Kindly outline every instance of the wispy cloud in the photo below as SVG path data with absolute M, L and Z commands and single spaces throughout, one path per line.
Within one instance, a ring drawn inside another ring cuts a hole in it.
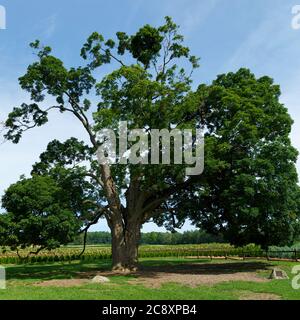
M 55 33 L 57 25 L 58 15 L 56 14 L 52 14 L 52 15 L 45 19 L 43 23 L 44 32 L 43 33 L 46 38 L 49 38 Z
M 286 8 L 280 8 L 276 7 L 270 11 L 266 11 L 265 15 L 261 21 L 249 31 L 248 35 L 238 46 L 228 61 L 224 64 L 222 69 L 229 70 L 235 69 L 242 66 L 257 67 L 266 66 L 266 64 L 273 65 L 275 56 L 276 58 L 279 51 L 287 50 L 291 51 L 294 43 L 295 34 L 290 27 L 291 17 L 288 5 Z
M 127 18 L 124 24 L 126 28 L 129 28 L 133 23 L 140 11 L 143 4 L 143 1 L 141 0 L 134 0 L 134 5 L 130 7 L 130 9 L 127 15 Z
M 35 35 L 37 33 L 42 36 L 42 37 L 47 39 L 52 37 L 55 33 L 57 29 L 58 18 L 59 18 L 58 14 L 56 13 L 52 13 L 54 14 L 49 15 L 45 17 L 45 16 L 41 18 L 37 21 L 35 23 L 33 26 L 33 31 L 34 29 Z
M 300 133 L 300 110 L 299 105 L 300 97 L 300 93 L 299 89 L 300 81 L 299 71 L 300 67 L 300 62 L 297 58 L 300 53 L 299 41 L 300 37 L 300 32 L 292 30 L 290 22 L 292 17 L 288 6 L 284 8 L 275 8 L 267 13 L 257 26 L 250 31 L 245 39 L 236 49 L 230 58 L 221 68 L 220 73 L 236 70 L 241 67 L 247 67 L 259 75 L 266 74 L 274 78 L 276 83 L 280 83 L 282 94 L 280 100 L 288 109 L 295 122 L 292 129 L 291 137 L 293 145 L 300 151 L 300 143 L 299 139 Z M 298 172 L 300 176 L 300 158 L 297 165 Z
M 219 3 L 220 3 L 224 0 L 200 0 L 202 1 L 188 0 L 183 1 L 181 0 L 173 0 L 171 1 L 160 1 L 159 8 L 159 12 L 173 17 L 176 23 L 180 24 L 181 33 L 185 35 L 185 38 L 189 38 L 193 32 L 199 30 L 199 27 L 205 23 Z
M 184 8 L 182 12 L 182 29 L 184 33 L 185 34 L 189 34 L 198 29 L 200 25 L 204 23 L 209 17 L 210 15 L 217 6 L 222 0 L 207 0 L 205 1 L 191 1 L 188 5 L 185 1 L 184 4 Z

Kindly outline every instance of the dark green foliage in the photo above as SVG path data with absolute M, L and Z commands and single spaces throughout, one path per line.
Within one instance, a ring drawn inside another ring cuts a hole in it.
M 205 121 L 208 131 L 206 135 L 205 182 L 199 190 L 199 196 L 196 201 L 197 211 L 189 210 L 192 219 L 200 227 L 214 233 L 222 233 L 227 241 L 239 245 L 250 243 L 259 243 L 266 247 L 272 244 L 292 244 L 299 231 L 299 205 L 300 195 L 295 164 L 299 152 L 292 146 L 289 136 L 293 122 L 286 108 L 279 102 L 280 90 L 270 77 L 256 78 L 248 69 L 242 69 L 237 72 L 219 76 L 211 86 L 199 86 L 197 93 L 205 100 Z
M 161 49 L 161 43 L 163 39 L 158 30 L 154 28 L 149 25 L 146 25 L 138 31 L 136 35 L 131 38 L 130 49 L 132 56 L 142 63 L 146 66 L 148 66 L 151 60 L 158 54 Z
M 213 243 L 223 242 L 222 236 L 211 235 L 201 231 L 187 231 L 183 233 L 167 233 L 159 232 L 141 233 L 141 237 L 140 244 L 157 245 L 165 245 L 188 244 Z M 111 234 L 108 232 L 88 232 L 87 237 L 87 245 L 111 244 Z M 79 235 L 71 244 L 77 245 L 81 245 L 83 242 L 83 235 Z
M 34 246 L 35 250 L 44 249 L 53 249 L 58 247 L 62 244 L 66 244 L 70 242 L 78 232 L 81 226 L 79 221 L 74 214 L 70 200 L 66 198 L 66 193 L 51 177 L 43 176 L 34 176 L 30 179 L 23 179 L 8 188 L 2 200 L 2 205 L 8 212 L 0 216 L 0 241 L 2 246 L 9 246 L 14 250 L 20 248 L 24 248 Z

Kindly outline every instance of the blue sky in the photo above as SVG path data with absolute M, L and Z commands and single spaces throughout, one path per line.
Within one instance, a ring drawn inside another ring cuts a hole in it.
M 138 28 L 147 23 L 158 26 L 162 24 L 164 16 L 169 15 L 179 24 L 193 53 L 201 58 L 201 67 L 194 75 L 195 84 L 202 82 L 208 83 L 221 73 L 236 70 L 241 67 L 249 67 L 257 76 L 266 75 L 272 76 L 282 89 L 281 101 L 287 106 L 295 122 L 291 138 L 294 144 L 300 151 L 300 109 L 297 105 L 300 101 L 300 30 L 294 30 L 291 26 L 292 14 L 291 10 L 294 5 L 300 4 L 300 0 L 161 0 L 113 0 L 109 1 L 95 0 L 54 0 L 50 1 L 26 0 L 0 0 L 0 4 L 6 8 L 7 30 L 0 30 L 0 121 L 5 119 L 8 112 L 15 106 L 28 101 L 28 96 L 18 88 L 17 78 L 25 73 L 26 68 L 33 60 L 33 55 L 27 44 L 38 38 L 45 44 L 52 46 L 55 54 L 65 61 L 67 65 L 77 65 L 81 62 L 79 52 L 82 44 L 90 33 L 97 31 L 110 38 L 118 31 L 135 32 Z M 30 172 L 31 167 L 50 140 L 56 139 L 65 140 L 72 135 L 83 137 L 84 133 L 78 124 L 71 118 L 61 118 L 55 115 L 48 125 L 26 134 L 18 146 L 7 143 L 0 146 L 0 194 L 12 183 L 18 180 L 19 176 Z M 159 230 L 152 223 L 144 226 L 144 231 Z M 105 222 L 101 222 L 96 228 L 101 231 L 107 228 Z M 183 229 L 191 229 L 188 223 Z M 297 169 L 300 173 L 300 161 Z

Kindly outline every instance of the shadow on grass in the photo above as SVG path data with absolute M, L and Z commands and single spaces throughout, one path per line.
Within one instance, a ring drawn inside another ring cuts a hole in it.
M 19 265 L 7 267 L 6 271 L 7 275 L 7 280 L 39 280 L 66 279 L 75 278 L 79 277 L 78 273 L 90 272 L 105 271 L 109 270 L 111 265 L 111 261 L 107 260 L 102 260 L 100 261 L 96 261 L 92 263 L 78 262 L 69 263 L 61 264 L 37 264 Z
M 197 275 L 209 275 L 230 274 L 242 272 L 255 272 L 259 271 L 268 270 L 273 265 L 266 262 L 256 261 L 258 262 L 221 262 L 215 263 L 213 262 L 207 263 L 207 261 L 197 262 L 190 263 L 192 262 L 185 263 L 166 265 L 161 264 L 155 265 L 147 264 L 146 260 L 144 264 L 138 273 L 152 277 L 154 277 L 156 273 L 168 273 Z
M 267 270 L 273 265 L 265 262 L 220 262 L 216 263 L 209 260 L 200 260 L 188 261 L 181 259 L 176 260 L 172 259 L 152 260 L 143 259 L 140 266 L 140 270 L 133 275 L 138 276 L 154 277 L 158 273 L 169 273 L 191 275 L 210 275 L 229 274 L 241 272 L 255 272 L 261 270 Z M 21 265 L 11 266 L 7 268 L 7 280 L 47 280 L 60 279 L 83 278 L 88 278 L 97 273 L 103 273 L 106 275 L 111 276 L 115 273 L 110 272 L 111 264 L 111 260 L 101 260 L 93 262 L 80 262 L 53 264 L 45 264 Z

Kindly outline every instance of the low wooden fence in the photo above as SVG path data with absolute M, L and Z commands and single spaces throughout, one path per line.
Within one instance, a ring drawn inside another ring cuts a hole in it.
M 222 259 L 239 259 L 243 260 L 250 259 L 259 259 L 289 261 L 300 261 L 300 251 L 296 249 L 288 250 L 261 250 L 247 251 L 243 250 L 236 248 L 238 249 L 222 249 L 218 250 L 194 249 L 179 249 L 167 251 L 168 250 L 149 250 L 138 255 L 143 258 L 150 257 L 167 257 L 190 258 L 194 258 L 201 259 L 199 258 Z

